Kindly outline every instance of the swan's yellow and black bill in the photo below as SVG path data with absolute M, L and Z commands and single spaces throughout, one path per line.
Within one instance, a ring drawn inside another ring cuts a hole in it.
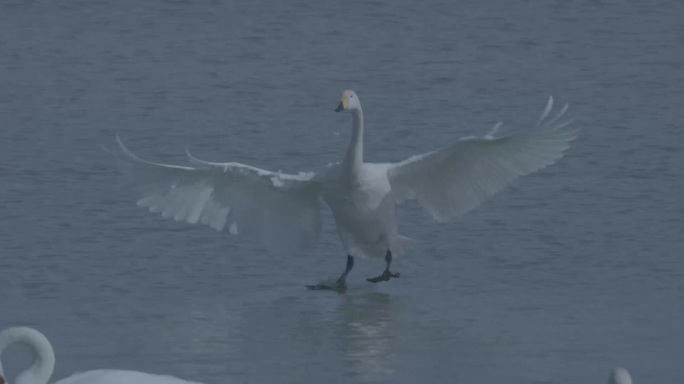
M 335 110 L 337 112 L 348 109 L 349 103 L 349 98 L 347 97 L 342 97 L 340 102 Z

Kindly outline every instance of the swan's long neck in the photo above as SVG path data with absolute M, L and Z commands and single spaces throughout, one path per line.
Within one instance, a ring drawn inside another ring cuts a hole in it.
M 360 107 L 352 111 L 353 121 L 353 126 L 352 139 L 345 158 L 345 162 L 346 162 L 354 167 L 360 166 L 363 162 L 363 113 Z
M 26 345 L 31 351 L 33 355 L 33 361 L 29 368 L 20 373 L 16 380 L 16 384 L 47 384 L 53 372 L 55 363 L 55 357 L 53 349 L 51 345 L 45 336 L 36 330 L 26 327 L 14 327 L 6 330 L 0 333 L 0 355 L 7 346 L 17 343 Z

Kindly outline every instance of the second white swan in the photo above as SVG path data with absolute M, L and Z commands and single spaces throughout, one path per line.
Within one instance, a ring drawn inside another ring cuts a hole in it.
M 27 327 L 13 327 L 0 332 L 0 358 L 5 348 L 13 344 L 22 344 L 29 348 L 33 354 L 33 361 L 31 365 L 17 376 L 15 384 L 47 384 L 52 376 L 55 364 L 55 355 L 51 344 L 47 338 L 37 330 Z M 93 370 L 77 373 L 53 384 L 186 384 L 202 384 L 202 383 L 186 381 L 172 376 L 158 375 L 135 371 L 121 370 Z M 0 384 L 8 384 L 4 374 L 1 359 L 0 360 Z

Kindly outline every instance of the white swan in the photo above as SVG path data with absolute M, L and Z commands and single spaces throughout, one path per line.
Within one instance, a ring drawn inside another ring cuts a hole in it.
M 237 163 L 216 163 L 199 160 L 186 151 L 190 160 L 197 168 L 154 163 L 141 159 L 126 148 L 117 135 L 117 139 L 124 153 L 138 165 L 142 195 L 137 204 L 175 220 L 206 224 L 218 230 L 227 228 L 231 234 L 253 234 L 270 249 L 304 247 L 317 239 L 321 225 L 320 201 L 324 200 L 332 211 L 340 238 L 348 256 L 345 270 L 336 282 L 309 286 L 313 289 L 346 289 L 346 275 L 352 270 L 355 256 L 385 257 L 386 268 L 380 276 L 368 280 L 372 282 L 385 281 L 400 274 L 389 272 L 393 253 L 400 252 L 407 238 L 398 234 L 395 216 L 395 204 L 408 199 L 416 199 L 436 220 L 443 221 L 473 209 L 519 176 L 528 174 L 553 163 L 560 158 L 576 135 L 576 130 L 566 128 L 571 121 L 560 121 L 567 109 L 567 104 L 554 117 L 548 118 L 554 102 L 551 97 L 535 127 L 516 133 L 494 138 L 500 123 L 484 137 L 467 137 L 441 149 L 411 158 L 399 163 L 367 163 L 363 161 L 363 114 L 359 98 L 354 91 L 345 90 L 336 111 L 351 111 L 353 121 L 351 142 L 342 163 L 327 167 L 322 173 L 301 173 L 294 175 L 268 171 Z
M 55 363 L 55 357 L 53 349 L 47 338 L 37 330 L 26 327 L 13 327 L 0 332 L 0 356 L 6 347 L 15 343 L 23 344 L 29 348 L 33 354 L 33 361 L 30 367 L 19 374 L 16 379 L 15 384 L 47 384 L 53 372 Z M 85 372 L 77 373 L 54 384 L 186 384 L 202 384 L 197 382 L 190 382 L 170 376 L 157 375 L 134 371 L 118 370 L 94 370 Z M 0 361 L 0 384 L 9 384 L 3 372 L 1 360 Z
M 611 372 L 609 377 L 608 384 L 632 384 L 631 376 L 625 368 L 621 367 L 615 367 Z

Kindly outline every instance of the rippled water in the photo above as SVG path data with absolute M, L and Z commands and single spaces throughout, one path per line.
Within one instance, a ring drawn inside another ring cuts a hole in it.
M 684 7 L 675 1 L 636 2 L 378 1 L 292 2 L 186 1 L 150 2 L 105 0 L 60 2 L 11 0 L 0 2 L 0 327 L 25 323 L 45 331 L 57 350 L 56 378 L 93 368 L 123 368 L 170 374 L 205 382 L 451 383 L 602 383 L 613 365 L 628 366 L 637 383 L 680 383 L 684 378 L 684 250 L 683 157 Z M 582 136 L 559 164 L 519 181 L 473 212 L 447 224 L 437 224 L 414 203 L 401 208 L 401 232 L 419 240 L 408 255 L 394 264 L 403 277 L 374 287 L 364 280 L 383 270 L 379 261 L 358 260 L 346 295 L 306 291 L 303 286 L 340 273 L 346 259 L 329 219 L 319 246 L 296 256 L 271 256 L 254 243 L 201 227 L 166 221 L 135 207 L 135 197 L 123 186 L 119 164 L 100 147 L 113 147 L 115 131 L 124 137 L 134 151 L 158 161 L 183 162 L 185 146 L 203 159 L 239 161 L 274 170 L 297 171 L 339 160 L 349 140 L 349 116 L 332 113 L 342 88 L 355 88 L 365 105 L 367 161 L 395 161 L 483 131 L 501 119 L 508 128 L 534 123 L 549 94 L 570 105 Z M 29 361 L 25 350 L 13 348 L 2 357 L 11 378 Z

